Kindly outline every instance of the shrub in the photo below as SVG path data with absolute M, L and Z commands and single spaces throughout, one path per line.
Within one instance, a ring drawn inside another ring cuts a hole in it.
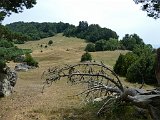
M 104 51 L 105 49 L 106 44 L 106 40 L 100 40 L 96 42 L 95 45 L 95 50 L 98 51 Z
M 91 61 L 92 59 L 92 57 L 90 53 L 88 52 L 87 52 L 83 54 L 81 58 L 81 62 L 86 61 Z
M 155 74 L 155 56 L 153 55 L 150 55 L 146 56 L 142 56 L 134 63 L 128 68 L 127 72 L 126 77 L 129 82 L 136 82 L 140 83 L 144 81 L 145 83 L 149 84 L 153 84 L 157 83 L 156 77 Z
M 28 64 L 26 65 L 38 67 L 38 62 L 34 60 L 32 56 L 30 55 L 32 54 L 26 54 L 25 57 L 24 63 L 25 62 Z
M 106 46 L 105 44 L 104 50 L 112 50 L 110 51 L 115 50 L 119 48 L 119 44 L 118 39 L 115 39 L 111 38 L 107 41 L 106 42 Z
M 120 54 L 116 62 L 116 65 L 115 63 L 113 70 L 114 68 L 115 73 L 116 73 L 123 76 L 125 74 L 123 70 L 124 59 L 124 55 Z
M 114 71 L 118 74 L 122 76 L 126 76 L 128 68 L 129 68 L 131 64 L 135 62 L 137 59 L 137 55 L 132 53 L 133 52 L 130 52 L 125 55 L 120 54 L 119 58 L 117 60 L 115 65 L 114 66 Z
M 48 45 L 54 44 L 53 43 L 53 41 L 51 40 L 49 40 Z
M 13 43 L 6 40 L 4 40 L 0 39 L 0 47 L 8 48 L 13 47 L 14 47 L 14 44 Z
M 95 52 L 95 44 L 94 43 L 91 43 L 87 44 L 87 45 L 85 49 L 85 51 L 91 52 Z

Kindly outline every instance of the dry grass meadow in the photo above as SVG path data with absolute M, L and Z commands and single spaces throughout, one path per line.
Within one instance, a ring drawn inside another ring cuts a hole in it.
M 43 94 L 41 92 L 43 84 L 43 80 L 41 80 L 41 76 L 44 70 L 52 66 L 79 63 L 81 56 L 84 52 L 84 49 L 87 43 L 83 40 L 75 38 L 67 38 L 61 35 L 63 34 L 59 34 L 55 36 L 37 41 L 31 41 L 21 45 L 17 45 L 18 47 L 23 48 L 29 48 L 33 50 L 32 56 L 39 62 L 39 68 L 30 70 L 26 72 L 18 72 L 18 78 L 17 83 L 14 89 L 14 93 L 10 96 L 0 99 L 0 120 L 68 120 L 70 119 L 65 119 L 66 116 L 72 120 L 72 116 L 76 116 L 75 110 L 77 111 L 85 106 L 83 102 L 82 103 L 82 98 L 73 96 L 74 95 L 81 92 L 84 87 L 79 85 L 73 86 L 67 84 L 66 79 L 64 79 L 55 83 L 50 87 L 46 88 Z M 103 61 L 107 65 L 111 67 L 115 64 L 115 62 L 121 52 L 124 54 L 128 51 L 107 51 L 105 52 L 97 52 L 91 53 L 95 61 Z M 85 117 L 82 117 L 84 113 L 81 113 L 82 116 L 76 117 L 76 120 L 86 119 L 87 120 L 91 119 L 89 113 L 85 113 Z M 45 48 L 49 40 L 53 41 L 52 45 Z M 15 63 L 11 62 L 7 64 L 14 69 Z

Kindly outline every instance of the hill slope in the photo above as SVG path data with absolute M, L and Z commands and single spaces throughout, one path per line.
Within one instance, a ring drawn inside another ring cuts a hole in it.
M 15 92 L 11 96 L 4 98 L 0 99 L 0 120 L 33 120 L 37 119 L 42 120 L 54 120 L 52 119 L 59 120 L 64 119 L 65 116 L 70 116 L 74 115 L 74 109 L 79 109 L 83 106 L 82 99 L 78 97 L 67 97 L 72 96 L 82 91 L 83 86 L 78 85 L 74 86 L 71 86 L 67 84 L 65 79 L 56 83 L 50 87 L 45 89 L 45 91 L 42 95 L 41 91 L 43 85 L 43 81 L 41 80 L 41 76 L 44 70 L 45 70 L 49 67 L 64 64 L 73 64 L 79 62 L 82 54 L 84 53 L 84 48 L 86 44 L 84 40 L 75 38 L 68 38 L 61 35 L 63 34 L 59 34 L 55 36 L 37 41 L 31 41 L 21 45 L 16 45 L 20 48 L 28 48 L 33 50 L 32 56 L 39 62 L 39 68 L 31 70 L 27 72 L 19 72 L 18 75 L 19 77 L 15 88 Z M 93 59 L 97 61 L 102 61 L 112 67 L 114 64 L 120 53 L 124 54 L 128 51 L 108 51 L 104 52 L 100 52 L 90 53 L 93 55 Z M 47 45 L 50 39 L 54 42 L 51 46 Z M 11 62 L 7 64 L 13 68 L 15 64 Z M 86 117 L 86 120 L 91 119 L 88 117 Z M 48 48 L 45 48 L 46 44 Z

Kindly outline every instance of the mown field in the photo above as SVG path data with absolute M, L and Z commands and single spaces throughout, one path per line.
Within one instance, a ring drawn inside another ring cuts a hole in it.
M 67 64 L 74 64 L 80 62 L 81 55 L 84 53 L 84 49 L 87 43 L 83 40 L 75 38 L 67 38 L 61 35 L 63 34 L 59 34 L 55 36 L 37 41 L 31 41 L 21 45 L 16 45 L 20 48 L 29 49 L 33 50 L 32 56 L 39 62 L 39 68 L 30 70 L 26 72 L 18 72 L 18 80 L 16 85 L 14 89 L 14 93 L 10 96 L 0 99 L 0 120 L 83 120 L 93 120 L 95 119 L 87 109 L 85 109 L 85 104 L 86 103 L 82 102 L 82 98 L 77 96 L 72 96 L 83 91 L 84 86 L 78 85 L 72 86 L 66 83 L 66 79 L 64 79 L 55 83 L 50 87 L 46 88 L 43 94 L 41 92 L 43 85 L 43 81 L 41 78 L 42 73 L 49 67 Z M 98 62 L 102 61 L 111 68 L 112 68 L 116 61 L 120 53 L 124 54 L 128 51 L 107 51 L 103 52 L 97 52 L 91 53 L 94 60 Z M 15 63 L 11 62 L 7 64 L 14 69 Z M 53 40 L 53 44 L 51 46 L 47 45 L 49 40 Z M 121 78 L 125 85 L 132 85 L 124 81 L 125 78 Z M 140 86 L 135 84 L 132 86 Z

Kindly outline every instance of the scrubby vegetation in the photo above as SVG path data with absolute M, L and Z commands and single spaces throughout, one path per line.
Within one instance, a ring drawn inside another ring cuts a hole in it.
M 145 83 L 150 84 L 155 84 L 157 83 L 155 71 L 155 65 L 156 63 L 155 58 L 156 54 L 154 52 L 153 48 L 151 46 L 147 45 L 137 45 L 133 50 L 133 52 L 130 52 L 125 55 L 120 55 L 114 67 L 114 71 L 118 74 L 122 76 L 125 76 L 129 82 Z
M 91 61 L 92 59 L 92 57 L 90 53 L 88 52 L 84 53 L 81 57 L 81 62 L 87 61 Z
M 51 40 L 49 40 L 48 45 L 54 44 L 53 43 L 53 41 Z
M 28 64 L 26 65 L 38 67 L 38 62 L 34 59 L 33 58 L 31 55 L 32 54 L 25 54 L 25 57 L 23 62 L 26 62 Z
M 88 43 L 85 49 L 85 51 L 91 52 L 95 52 L 95 44 L 93 43 Z
M 28 37 L 21 35 L 22 34 L 12 32 L 4 26 L 2 25 L 0 25 L 0 59 L 1 63 L 0 61 L 1 71 L 2 71 L 5 66 L 5 63 L 8 61 L 17 61 L 17 58 L 25 54 L 28 54 L 32 52 L 32 50 L 30 49 L 21 49 L 14 45 L 16 44 L 13 43 L 24 43 L 24 41 L 28 41 L 29 40 Z

